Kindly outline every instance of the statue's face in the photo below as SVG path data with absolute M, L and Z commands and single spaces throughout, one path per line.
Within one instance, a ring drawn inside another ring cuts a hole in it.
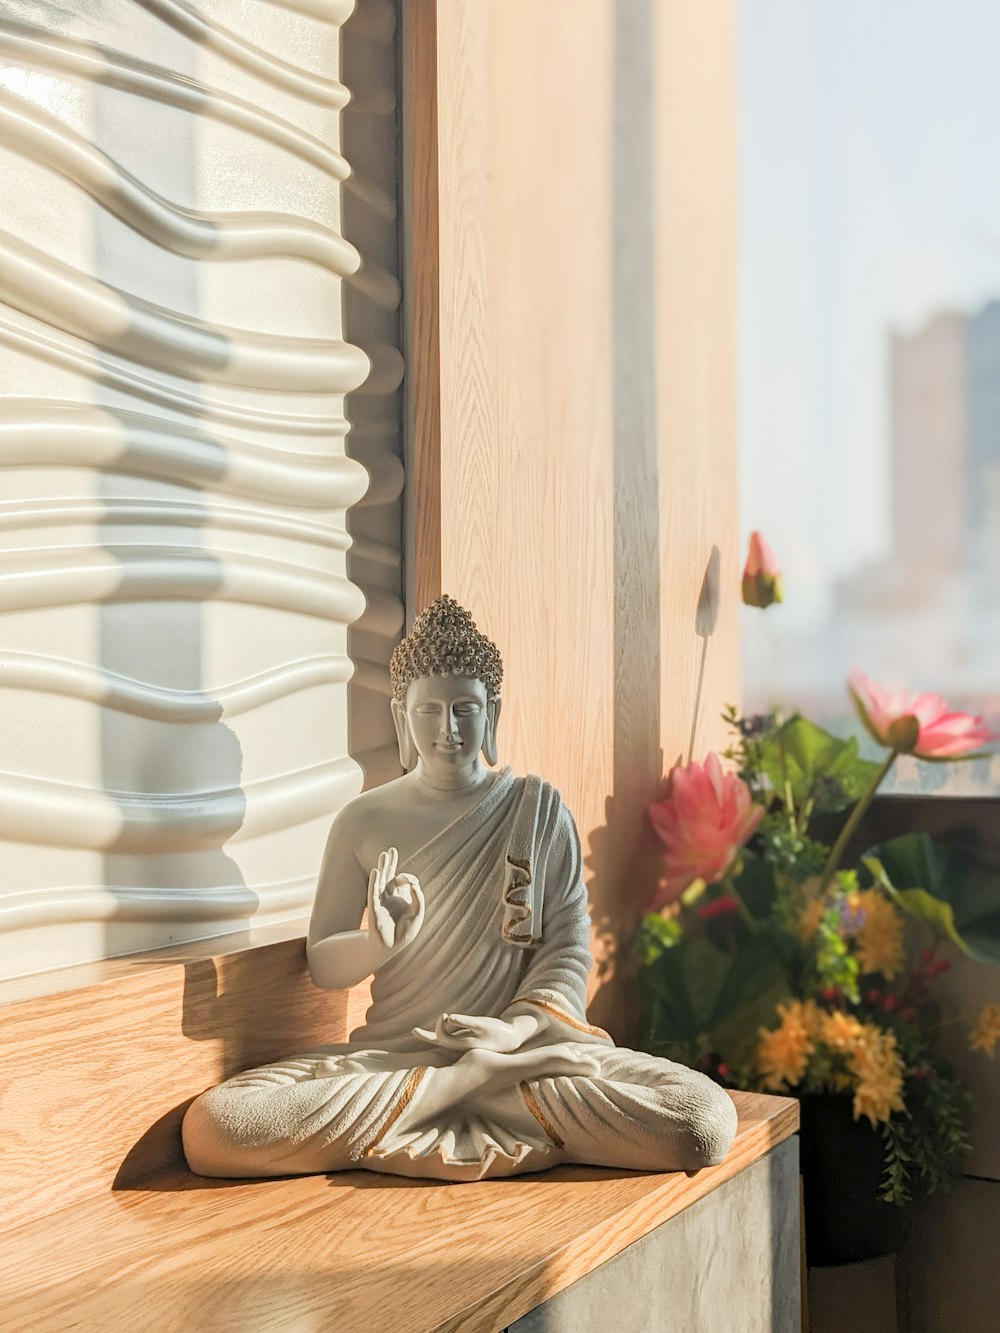
M 408 688 L 405 704 L 406 717 L 414 746 L 425 767 L 431 771 L 448 772 L 475 762 L 482 747 L 487 726 L 487 694 L 485 685 L 479 679 L 461 676 L 429 676 L 413 681 Z

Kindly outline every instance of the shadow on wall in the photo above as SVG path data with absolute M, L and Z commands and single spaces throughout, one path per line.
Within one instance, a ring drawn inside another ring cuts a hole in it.
M 378 6 L 359 4 L 341 30 L 341 78 L 347 87 L 358 91 L 341 114 L 341 147 L 352 171 L 341 192 L 341 224 L 344 237 L 362 252 L 361 268 L 342 284 L 344 339 L 366 351 L 373 367 L 365 383 L 346 397 L 345 412 L 351 427 L 345 443 L 347 456 L 361 463 L 369 474 L 369 491 L 348 515 L 347 526 L 353 542 L 347 556 L 347 578 L 365 591 L 369 609 L 348 631 L 348 654 L 356 670 L 347 688 L 349 753 L 362 767 L 366 789 L 401 775 L 390 709 L 389 658 L 403 628 L 402 510 L 403 464 L 402 358 L 397 350 L 401 345 L 400 223 L 399 2 Z
M 224 478 L 233 465 L 220 439 L 199 428 L 202 381 L 226 380 L 233 353 L 225 335 L 200 320 L 200 256 L 177 252 L 177 240 L 128 213 L 122 182 L 110 209 L 94 203 L 94 275 L 116 291 L 128 321 L 114 336 L 94 340 L 133 371 L 131 386 L 99 375 L 96 396 L 106 416 L 105 430 L 120 444 L 114 465 L 99 472 L 100 540 L 122 571 L 119 585 L 99 612 L 99 662 L 110 683 L 127 682 L 132 707 L 100 710 L 103 790 L 120 807 L 121 835 L 104 852 L 104 884 L 118 901 L 118 917 L 105 926 L 105 953 L 111 955 L 141 947 L 132 922 L 144 916 L 156 925 L 159 945 L 172 916 L 181 939 L 246 926 L 259 902 L 223 845 L 242 826 L 246 810 L 240 743 L 222 719 L 223 703 L 204 692 L 204 607 L 224 586 L 223 564 L 204 549 L 199 534 L 209 520 L 204 491 Z M 169 201 L 197 198 L 197 125 L 208 99 L 193 82 L 185 111 L 169 110 L 154 96 L 129 96 L 127 117 L 122 115 L 122 92 L 111 70 L 94 88 L 93 144 L 114 162 L 142 161 L 149 173 L 144 184 Z M 179 34 L 167 32 L 163 49 L 170 74 L 197 75 L 197 45 Z M 158 388 L 158 406 L 135 394 L 135 370 Z M 199 247 L 211 254 L 213 223 L 201 219 Z
M 628 959 L 619 957 L 619 939 L 627 940 L 655 881 L 655 841 L 645 809 L 664 769 L 660 738 L 660 624 L 658 407 L 656 386 L 654 11 L 652 0 L 617 0 L 614 7 L 613 384 L 614 440 L 614 762 L 612 794 L 606 802 L 604 827 L 593 831 L 587 864 L 593 917 L 601 958 L 598 974 L 599 988 L 590 1008 L 592 1020 L 625 1040 L 638 1021 L 627 989 Z

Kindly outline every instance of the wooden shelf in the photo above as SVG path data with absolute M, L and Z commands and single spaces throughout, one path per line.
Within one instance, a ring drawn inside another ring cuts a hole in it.
M 153 1175 L 0 1237 L 0 1296 L 7 1333 L 40 1333 L 65 1329 L 113 1331 L 155 1326 L 159 1333 L 196 1328 L 248 1333 L 329 1329 L 342 1333 L 425 1333 L 429 1330 L 470 1333 L 501 1329 L 737 1174 L 796 1130 L 798 1105 L 787 1099 L 736 1093 L 741 1126 L 727 1161 L 694 1174 L 643 1175 L 589 1168 L 565 1168 L 516 1179 L 455 1185 L 393 1179 L 362 1173 L 250 1182 L 207 1181 L 179 1169 Z
M 3 1205 L 0 1214 L 0 1321 L 6 1333 L 154 1328 L 160 1333 L 203 1328 L 244 1333 L 330 1329 L 340 1333 L 422 1333 L 432 1329 L 479 1333 L 504 1327 L 758 1161 L 798 1127 L 797 1102 L 771 1097 L 733 1093 L 741 1121 L 727 1162 L 695 1174 L 644 1175 L 586 1168 L 561 1168 L 534 1176 L 456 1185 L 400 1180 L 367 1173 L 243 1182 L 209 1181 L 187 1173 L 180 1153 L 179 1126 L 184 1107 L 200 1090 L 238 1070 L 323 1041 L 340 1041 L 361 1018 L 369 998 L 365 986 L 344 994 L 318 991 L 308 979 L 301 922 L 282 927 L 19 980 L 0 986 L 0 1122 L 3 1126 Z
M 0 1114 L 3 1172 L 0 1230 L 44 1218 L 72 1204 L 81 1204 L 153 1169 L 181 1164 L 180 1123 L 187 1104 L 206 1088 L 240 1071 L 322 1043 L 342 1041 L 361 1020 L 370 997 L 367 985 L 345 992 L 325 992 L 312 985 L 307 971 L 302 921 L 235 936 L 18 979 L 0 986 Z

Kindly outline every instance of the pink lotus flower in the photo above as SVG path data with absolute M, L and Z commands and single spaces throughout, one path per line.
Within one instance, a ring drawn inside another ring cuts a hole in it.
M 943 698 L 937 694 L 921 694 L 911 691 L 889 693 L 859 671 L 853 671 L 849 679 L 849 689 L 862 723 L 877 742 L 900 753 L 912 754 L 919 758 L 932 761 L 942 761 L 976 756 L 982 746 L 998 740 L 983 724 L 983 718 L 960 712 L 950 712 Z
M 742 599 L 746 605 L 763 608 L 783 601 L 783 584 L 782 573 L 773 550 L 760 532 L 755 530 L 750 535 L 747 558 L 742 578 Z
M 698 878 L 714 884 L 723 878 L 741 847 L 750 839 L 764 813 L 763 807 L 753 803 L 748 786 L 736 776 L 724 772 L 716 754 L 710 753 L 703 765 L 693 762 L 685 766 L 676 766 L 670 773 L 668 796 L 649 807 L 653 826 L 666 849 L 664 859 L 666 883 L 654 902 L 652 910 L 657 910 L 674 901 Z

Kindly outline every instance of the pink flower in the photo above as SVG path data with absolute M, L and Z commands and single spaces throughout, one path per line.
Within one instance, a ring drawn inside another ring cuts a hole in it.
M 670 773 L 668 796 L 650 807 L 652 823 L 665 848 L 664 864 L 667 883 L 653 903 L 653 911 L 675 901 L 694 880 L 702 879 L 711 884 L 722 879 L 740 849 L 751 837 L 764 813 L 763 807 L 753 803 L 748 785 L 735 776 L 724 772 L 716 754 L 710 753 L 703 765 L 694 762 L 686 766 L 676 766 Z
M 942 761 L 974 756 L 982 747 L 998 739 L 983 724 L 982 718 L 959 712 L 950 712 L 943 698 L 937 694 L 921 694 L 910 691 L 891 694 L 858 671 L 853 671 L 849 679 L 849 688 L 862 723 L 878 743 L 902 753 L 912 754 L 925 760 Z
M 746 605 L 764 608 L 783 600 L 783 584 L 782 573 L 772 548 L 759 531 L 754 530 L 750 536 L 747 558 L 742 578 L 742 599 Z

